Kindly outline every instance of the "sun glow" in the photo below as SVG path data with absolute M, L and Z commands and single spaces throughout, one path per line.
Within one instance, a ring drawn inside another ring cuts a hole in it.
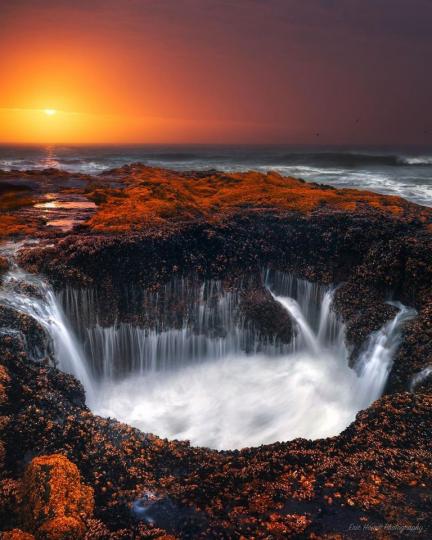
M 54 109 L 44 109 L 44 113 L 49 116 L 52 116 L 56 114 L 58 112 Z

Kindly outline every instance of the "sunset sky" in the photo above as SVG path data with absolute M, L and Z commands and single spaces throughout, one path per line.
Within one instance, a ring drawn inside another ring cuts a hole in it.
M 428 0 L 85 0 L 13 0 L 0 3 L 0 142 L 65 142 L 96 143 L 113 142 L 318 143 L 333 144 L 432 144 L 431 98 L 432 94 L 432 2 Z

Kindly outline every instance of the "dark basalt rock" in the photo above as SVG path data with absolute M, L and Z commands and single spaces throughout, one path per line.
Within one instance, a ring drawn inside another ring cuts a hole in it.
M 145 288 L 138 283 L 129 283 L 119 288 L 112 286 L 61 290 L 60 295 L 63 308 L 79 336 L 85 339 L 86 329 L 99 325 L 103 327 L 111 327 L 123 323 L 128 323 L 137 328 L 163 331 L 169 329 L 177 329 L 188 328 L 191 332 L 209 337 L 224 337 L 230 331 L 229 324 L 237 324 L 253 335 L 255 344 L 259 346 L 272 344 L 281 345 L 291 343 L 294 332 L 293 324 L 289 315 L 273 297 L 265 286 L 260 272 L 256 272 L 241 279 L 226 275 L 224 280 L 213 281 L 203 279 L 200 275 L 184 276 L 175 276 L 167 283 Z M 218 305 L 222 297 L 231 293 L 229 313 L 230 321 L 225 321 Z M 200 319 L 200 305 L 213 314 L 204 324 Z
M 12 308 L 5 305 L 0 305 L 0 350 L 6 349 L 6 343 L 9 339 L 16 343 L 21 343 L 23 348 L 28 351 L 32 360 L 37 361 L 52 359 L 52 346 L 51 341 L 44 329 L 35 319 L 23 313 L 18 312 Z
M 432 295 L 422 304 L 422 306 L 417 317 L 406 325 L 404 335 L 404 339 L 396 356 L 388 381 L 386 391 L 390 393 L 409 389 L 414 376 L 432 364 Z M 432 381 L 429 376 L 421 385 L 414 387 L 417 392 L 428 390 L 431 392 L 432 388 Z
M 9 269 L 9 262 L 7 259 L 7 258 L 0 256 L 0 284 L 1 282 L 2 277 Z
M 352 347 L 351 360 L 353 364 L 361 351 L 361 349 L 370 334 L 379 330 L 387 322 L 395 316 L 398 310 L 396 307 L 385 303 L 385 298 L 383 294 L 353 279 L 343 284 L 336 290 L 334 304 L 335 308 L 342 317 L 346 325 L 346 334 L 348 342 Z
M 22 250 L 19 261 L 27 268 L 47 274 L 58 287 L 64 287 L 65 283 L 80 286 L 96 284 L 107 292 L 103 296 L 114 300 L 126 283 L 139 287 L 158 289 L 175 275 L 194 274 L 203 278 L 229 279 L 230 275 L 240 279 L 260 272 L 261 267 L 270 266 L 296 274 L 312 281 L 342 283 L 336 294 L 336 307 L 346 322 L 348 341 L 353 348 L 353 361 L 368 334 L 377 330 L 396 313 L 396 309 L 385 302 L 391 299 L 401 300 L 419 310 L 419 320 L 425 323 L 430 317 L 421 315 L 424 304 L 432 293 L 432 236 L 421 223 L 399 221 L 364 211 L 352 213 L 344 213 L 300 216 L 265 213 L 237 215 L 224 224 L 191 224 L 179 231 L 150 231 L 146 234 L 69 236 L 54 246 Z M 411 377 L 418 368 L 428 364 L 422 350 L 417 348 L 419 355 L 410 368 L 407 361 L 399 376 L 402 386 L 408 390 Z M 409 324 L 406 331 L 412 330 L 411 340 L 422 341 L 423 326 Z M 257 312 L 260 301 L 257 297 L 254 309 L 249 306 L 249 312 Z M 105 312 L 111 314 L 118 312 L 110 306 Z M 272 334 L 278 330 L 268 328 Z
M 240 307 L 247 320 L 251 322 L 256 330 L 262 337 L 264 341 L 272 342 L 276 341 L 287 344 L 291 342 L 294 333 L 292 322 L 289 316 L 279 303 L 274 300 L 269 291 L 262 287 L 245 290 L 242 295 Z

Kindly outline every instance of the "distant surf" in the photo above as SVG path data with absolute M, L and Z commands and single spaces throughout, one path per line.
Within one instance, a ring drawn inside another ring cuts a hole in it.
M 380 193 L 397 195 L 422 205 L 432 206 L 432 149 L 421 148 L 414 150 L 391 149 L 381 150 L 362 148 L 318 148 L 289 146 L 175 145 L 109 146 L 74 146 L 53 145 L 49 146 L 0 146 L 0 169 L 7 170 L 41 169 L 54 167 L 73 172 L 95 174 L 138 161 L 150 166 L 175 169 L 180 171 L 214 169 L 229 171 L 257 170 L 262 172 L 273 170 L 285 175 L 343 188 L 348 187 L 371 190 Z

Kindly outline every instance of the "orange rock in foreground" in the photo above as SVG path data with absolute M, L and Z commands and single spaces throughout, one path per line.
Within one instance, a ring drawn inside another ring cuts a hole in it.
M 36 532 L 37 537 L 52 540 L 60 540 L 68 538 L 81 539 L 85 533 L 84 520 L 93 513 L 93 489 L 82 484 L 80 474 L 77 467 L 64 456 L 59 454 L 48 455 L 34 458 L 26 470 L 24 477 L 24 491 L 25 517 L 29 529 Z

